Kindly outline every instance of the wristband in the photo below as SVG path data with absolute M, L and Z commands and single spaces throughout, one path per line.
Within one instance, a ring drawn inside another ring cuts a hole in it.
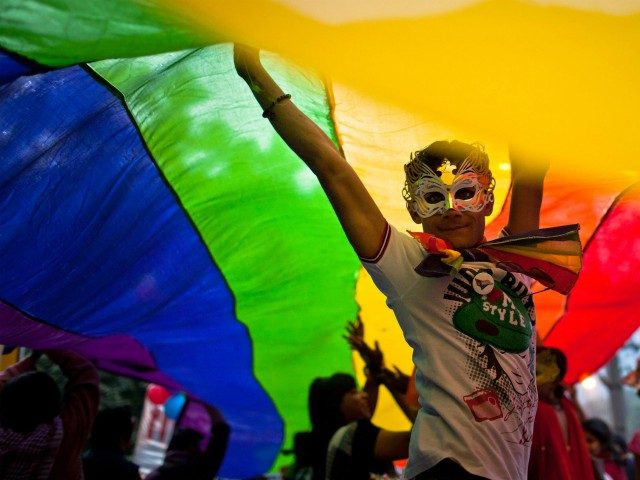
M 269 106 L 265 108 L 262 114 L 262 117 L 265 118 L 271 119 L 272 118 L 274 114 L 273 110 L 276 105 L 281 102 L 287 100 L 291 98 L 291 94 L 283 94 L 275 99 Z

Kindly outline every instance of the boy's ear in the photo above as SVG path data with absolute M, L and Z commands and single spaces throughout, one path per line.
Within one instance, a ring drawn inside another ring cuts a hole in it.
M 494 205 L 494 200 L 492 197 L 492 199 L 485 207 L 484 212 L 484 216 L 488 216 L 492 214 Z
M 420 216 L 416 213 L 413 207 L 407 204 L 406 208 L 415 224 L 422 224 L 422 220 Z

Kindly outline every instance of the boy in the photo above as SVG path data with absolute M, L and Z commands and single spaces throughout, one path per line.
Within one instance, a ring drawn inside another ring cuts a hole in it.
M 409 461 L 405 475 L 410 480 L 464 478 L 525 479 L 537 400 L 535 381 L 535 321 L 528 279 L 522 275 L 508 272 L 488 262 L 471 262 L 454 250 L 476 248 L 483 240 L 485 219 L 492 211 L 494 181 L 488 167 L 488 159 L 481 146 L 452 142 L 437 142 L 415 154 L 405 168 L 407 179 L 404 192 L 409 214 L 426 232 L 435 236 L 424 240 L 425 248 L 409 236 L 400 233 L 388 224 L 355 172 L 325 134 L 299 110 L 262 67 L 257 50 L 237 44 L 234 55 L 237 72 L 248 84 L 276 131 L 317 176 L 334 209 L 351 244 L 395 313 L 407 341 L 413 349 L 413 359 L 417 369 L 416 380 L 421 406 L 412 432 Z M 530 175 L 513 167 L 512 207 L 507 228 L 511 235 L 538 229 L 543 174 Z M 457 272 L 451 275 L 441 273 L 443 261 L 456 266 Z M 426 254 L 426 247 L 433 247 L 435 254 Z

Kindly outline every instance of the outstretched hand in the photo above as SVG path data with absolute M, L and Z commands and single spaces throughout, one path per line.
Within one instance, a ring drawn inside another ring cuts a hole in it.
M 362 346 L 366 345 L 364 341 L 364 326 L 359 317 L 356 322 L 348 322 L 345 328 L 347 333 L 344 337 L 350 345 L 352 349 L 359 351 Z
M 542 200 L 544 178 L 550 164 L 544 159 L 532 158 L 530 153 L 510 145 L 510 152 L 512 187 L 509 211 L 509 218 L 506 230 L 511 234 L 518 234 L 532 231 L 540 228 L 540 212 Z
M 377 374 L 382 368 L 384 363 L 383 358 L 383 354 L 377 341 L 374 344 L 375 348 L 371 348 L 364 340 L 364 326 L 360 318 L 358 317 L 357 321 L 348 323 L 346 327 L 347 334 L 344 337 L 352 348 L 357 351 L 365 363 L 367 367 L 372 373 Z
M 512 176 L 515 178 L 517 177 L 532 178 L 544 177 L 549 168 L 550 164 L 547 158 L 533 158 L 531 154 L 513 145 L 509 145 L 509 156 L 511 167 Z

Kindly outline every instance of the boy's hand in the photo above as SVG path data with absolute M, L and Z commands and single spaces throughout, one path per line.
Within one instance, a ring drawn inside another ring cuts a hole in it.
M 549 161 L 545 159 L 532 159 L 530 155 L 527 154 L 515 146 L 511 145 L 509 147 L 509 155 L 511 166 L 512 177 L 515 179 L 538 178 L 543 178 L 548 170 L 550 165 Z
M 234 65 L 239 76 L 246 80 L 250 79 L 252 73 L 256 67 L 261 67 L 259 52 L 259 50 L 253 47 L 244 44 L 236 43 L 234 46 Z
M 510 152 L 512 186 L 509 213 L 509 219 L 506 229 L 510 234 L 518 234 L 540 229 L 540 212 L 542 200 L 544 178 L 549 166 L 549 162 L 533 159 L 523 151 L 511 145 Z

